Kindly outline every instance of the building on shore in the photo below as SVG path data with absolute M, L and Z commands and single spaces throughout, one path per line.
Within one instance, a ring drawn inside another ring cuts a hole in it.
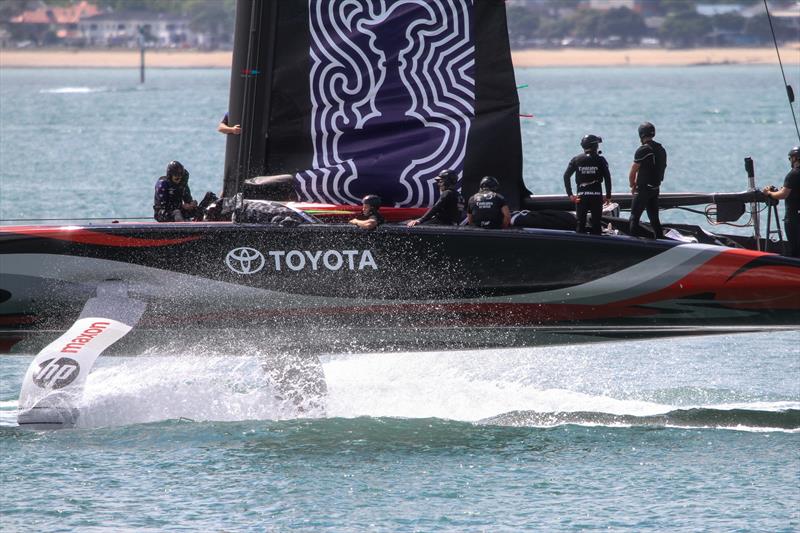
M 143 36 L 147 45 L 157 47 L 185 48 L 197 46 L 202 40 L 190 27 L 190 22 L 187 17 L 171 14 L 159 13 L 138 11 L 121 11 L 104 13 L 85 18 L 80 21 L 79 27 L 87 46 L 128 47 L 136 47 L 139 43 L 139 36 Z
M 87 0 L 65 5 L 49 5 L 44 2 L 32 3 L 33 7 L 0 21 L 0 45 L 16 47 L 68 46 L 73 47 L 137 47 L 143 37 L 145 46 L 160 48 L 195 48 L 211 49 L 225 45 L 231 32 L 221 25 L 205 32 L 194 30 L 189 15 L 152 11 L 139 9 L 103 10 Z
M 49 6 L 43 3 L 35 9 L 27 10 L 8 20 L 8 28 L 13 28 L 13 33 L 7 29 L 9 42 L 14 35 L 17 42 L 29 42 L 40 46 L 44 45 L 63 44 L 71 45 L 80 44 L 83 38 L 79 25 L 82 19 L 99 14 L 101 10 L 94 4 L 84 0 L 75 4 L 60 6 Z

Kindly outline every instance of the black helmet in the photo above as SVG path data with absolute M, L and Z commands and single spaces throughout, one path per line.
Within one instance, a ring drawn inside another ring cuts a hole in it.
M 592 134 L 584 135 L 580 142 L 581 147 L 584 149 L 588 149 L 597 148 L 598 144 L 603 142 L 601 137 Z
M 454 171 L 450 170 L 442 170 L 439 174 L 434 180 L 441 183 L 447 188 L 454 187 L 458 180 L 458 176 Z
M 644 137 L 650 138 L 655 137 L 656 132 L 655 127 L 652 123 L 648 122 L 643 122 L 638 128 L 638 133 L 640 138 L 646 138 Z
M 499 187 L 499 183 L 497 179 L 491 176 L 486 176 L 481 179 L 479 186 L 479 189 L 482 190 L 496 191 Z
M 180 162 L 173 160 L 168 163 L 166 171 L 166 177 L 169 178 L 176 176 L 183 177 L 184 173 L 186 172 L 184 167 Z
M 378 195 L 371 194 L 367 194 L 369 195 L 364 196 L 362 200 L 362 205 L 367 205 L 377 210 L 381 205 L 382 201 Z
M 800 157 L 800 144 L 796 146 L 792 147 L 788 153 L 789 157 Z

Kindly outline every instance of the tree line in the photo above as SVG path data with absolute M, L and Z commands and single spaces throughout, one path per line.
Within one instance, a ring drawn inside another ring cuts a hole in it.
M 644 37 L 656 38 L 664 45 L 683 47 L 698 45 L 763 44 L 770 41 L 771 35 L 766 13 L 747 18 L 736 12 L 728 12 L 710 16 L 701 15 L 696 11 L 697 0 L 648 0 L 642 7 L 646 15 L 662 18 L 661 26 L 656 30 L 647 27 L 644 15 L 622 6 L 604 11 L 586 8 L 587 3 L 580 0 L 528 0 L 510 5 L 507 9 L 509 36 L 513 47 L 570 45 L 579 46 L 630 46 L 639 44 Z M 194 31 L 218 36 L 223 43 L 229 41 L 233 31 L 235 0 L 93 0 L 98 7 L 118 11 L 143 11 L 180 14 L 189 18 L 190 27 Z M 7 20 L 37 3 L 26 0 L 1 0 L 0 5 L 0 21 Z M 785 41 L 798 39 L 798 26 L 773 18 L 777 39 Z M 46 0 L 49 6 L 73 4 L 80 0 Z M 730 4 L 734 0 L 703 0 L 702 4 Z M 762 0 L 735 0 L 738 5 L 754 5 Z
M 580 7 L 580 2 L 571 2 L 574 11 L 565 16 L 561 14 L 567 6 L 563 1 L 534 0 L 527 4 L 509 6 L 507 11 L 509 32 L 512 47 L 560 45 L 591 46 L 636 45 L 645 37 L 657 38 L 663 44 L 679 47 L 703 45 L 764 44 L 771 41 L 770 27 L 766 12 L 748 18 L 737 12 L 725 12 L 709 16 L 702 15 L 696 11 L 696 3 L 690 0 L 651 0 L 647 7 L 649 15 L 660 19 L 660 27 L 654 29 L 648 28 L 643 15 L 626 7 L 620 7 L 602 11 Z M 784 20 L 772 18 L 778 40 L 787 41 L 798 39 L 798 26 Z M 723 0 L 704 0 L 706 4 L 725 4 Z M 753 4 L 755 0 L 740 0 L 739 5 Z

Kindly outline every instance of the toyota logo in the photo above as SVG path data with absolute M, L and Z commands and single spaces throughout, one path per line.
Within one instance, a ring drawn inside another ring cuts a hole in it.
M 235 273 L 247 275 L 259 272 L 265 266 L 265 259 L 261 252 L 253 248 L 247 247 L 242 247 L 231 250 L 227 255 L 225 261 L 228 267 Z

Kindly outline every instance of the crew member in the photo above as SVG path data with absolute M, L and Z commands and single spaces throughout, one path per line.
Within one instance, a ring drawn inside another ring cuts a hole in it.
M 232 126 L 229 125 L 229 114 L 227 111 L 224 116 L 220 122 L 217 129 L 220 133 L 227 134 L 239 135 L 241 132 L 241 128 L 239 124 Z
M 479 192 L 474 195 L 469 199 L 467 215 L 469 224 L 477 227 L 489 229 L 495 229 L 506 228 L 510 226 L 511 216 L 509 208 L 504 197 L 496 192 L 499 187 L 499 183 L 495 177 L 487 176 L 481 179 L 479 186 Z
M 773 187 L 768 187 L 763 190 L 764 194 L 772 199 L 785 201 L 785 213 L 784 224 L 789 248 L 787 252 L 787 256 L 800 258 L 800 145 L 793 147 L 788 153 L 791 169 L 785 178 L 782 188 L 776 191 Z
M 167 166 L 166 175 L 159 178 L 155 184 L 154 209 L 154 218 L 159 222 L 181 222 L 190 220 L 197 212 L 197 202 L 193 200 L 188 184 L 189 174 L 179 161 L 171 161 Z
M 644 122 L 638 129 L 641 145 L 636 151 L 629 175 L 629 182 L 632 194 L 634 194 L 631 210 L 629 233 L 634 236 L 639 236 L 641 232 L 639 224 L 642 213 L 646 211 L 656 239 L 664 238 L 659 216 L 659 210 L 658 199 L 661 185 L 667 165 L 667 154 L 662 145 L 653 140 L 655 135 L 655 126 L 649 122 Z
M 460 223 L 463 217 L 464 201 L 462 196 L 457 189 L 457 183 L 458 177 L 456 173 L 450 170 L 443 170 L 435 179 L 438 185 L 440 192 L 440 196 L 436 202 L 422 217 L 408 222 L 406 226 L 411 227 L 420 224 L 431 224 L 456 225 Z
M 382 202 L 380 197 L 373 194 L 368 194 L 362 200 L 362 213 L 349 221 L 350 224 L 353 224 L 363 229 L 372 230 L 385 222 L 383 216 L 378 212 Z
M 603 139 L 598 136 L 590 134 L 583 136 L 580 143 L 585 152 L 572 158 L 569 163 L 563 177 L 567 194 L 572 202 L 576 204 L 577 225 L 576 232 L 581 233 L 588 233 L 586 226 L 587 213 L 591 213 L 592 224 L 590 233 L 597 235 L 602 235 L 601 223 L 603 203 L 608 204 L 611 199 L 611 177 L 607 161 L 601 154 L 598 148 Z M 574 174 L 576 175 L 577 195 L 573 195 L 570 177 Z M 605 202 L 603 198 L 603 182 L 605 182 Z

